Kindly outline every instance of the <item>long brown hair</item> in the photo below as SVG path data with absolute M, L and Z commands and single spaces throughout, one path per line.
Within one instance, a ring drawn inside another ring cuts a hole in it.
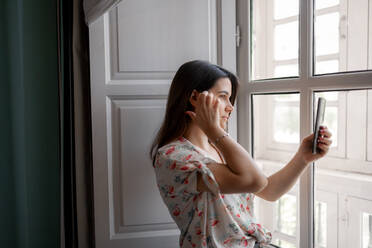
M 238 79 L 234 74 L 223 68 L 217 65 L 212 64 L 206 61 L 194 60 L 183 64 L 176 73 L 172 81 L 168 95 L 165 116 L 162 124 L 151 146 L 150 155 L 154 166 L 156 153 L 158 149 L 179 137 L 183 135 L 186 130 L 191 119 L 184 111 L 195 110 L 189 101 L 190 97 L 194 89 L 200 93 L 213 87 L 216 81 L 221 78 L 229 78 L 232 84 L 232 91 L 230 99 L 231 104 L 234 105 L 239 85 Z

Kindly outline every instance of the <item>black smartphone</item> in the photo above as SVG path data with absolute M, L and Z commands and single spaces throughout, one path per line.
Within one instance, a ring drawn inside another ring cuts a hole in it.
M 324 120 L 324 116 L 326 104 L 326 102 L 325 98 L 321 97 L 319 97 L 318 101 L 316 118 L 315 119 L 314 132 L 314 136 L 312 152 L 314 154 L 318 153 L 317 152 L 317 147 L 318 141 L 317 143 L 319 132 L 320 126 L 323 122 Z

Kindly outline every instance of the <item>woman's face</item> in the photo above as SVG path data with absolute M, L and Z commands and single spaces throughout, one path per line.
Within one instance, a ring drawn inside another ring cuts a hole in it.
M 230 114 L 233 110 L 234 108 L 229 100 L 232 92 L 232 86 L 231 82 L 229 78 L 221 78 L 216 81 L 216 82 L 213 87 L 208 90 L 208 92 L 214 93 L 212 94 L 219 99 L 220 99 L 219 109 L 218 110 L 220 114 L 220 124 L 223 129 L 226 129 L 227 125 L 227 122 L 230 116 Z

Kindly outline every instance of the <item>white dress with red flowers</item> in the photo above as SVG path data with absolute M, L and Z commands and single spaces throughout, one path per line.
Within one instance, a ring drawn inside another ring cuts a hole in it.
M 171 215 L 181 232 L 179 243 L 180 247 L 204 247 L 212 248 L 229 247 L 233 248 L 238 247 L 244 247 L 253 248 L 256 241 L 260 243 L 263 248 L 270 243 L 272 237 L 271 233 L 262 226 L 256 222 L 253 211 L 253 202 L 254 194 L 250 193 L 228 194 L 222 194 L 212 172 L 205 164 L 217 162 L 202 153 L 201 149 L 196 147 L 184 137 L 180 137 L 179 139 L 164 146 L 158 149 L 156 156 L 154 167 L 158 186 L 161 196 Z M 201 192 L 197 191 L 197 172 L 201 173 L 204 182 L 211 192 Z

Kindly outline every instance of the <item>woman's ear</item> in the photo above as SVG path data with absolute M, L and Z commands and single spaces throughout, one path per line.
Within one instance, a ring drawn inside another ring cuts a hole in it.
M 198 98 L 199 92 L 195 90 L 193 90 L 193 91 L 189 99 L 189 100 L 191 104 L 191 105 L 195 107 L 196 105 L 197 100 Z

